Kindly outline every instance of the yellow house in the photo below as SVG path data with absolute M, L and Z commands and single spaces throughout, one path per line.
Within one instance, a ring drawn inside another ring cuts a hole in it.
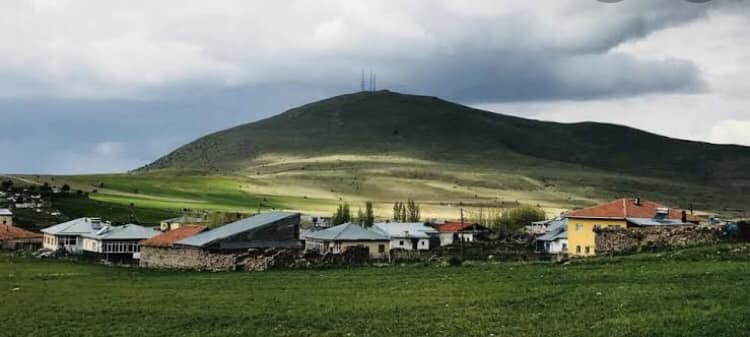
M 571 212 L 565 216 L 568 218 L 568 251 L 571 256 L 591 256 L 596 255 L 595 236 L 594 228 L 642 226 L 677 225 L 682 225 L 692 223 L 698 223 L 696 219 L 687 215 L 684 211 L 677 209 L 671 209 L 660 204 L 635 198 L 623 198 L 607 203 Z

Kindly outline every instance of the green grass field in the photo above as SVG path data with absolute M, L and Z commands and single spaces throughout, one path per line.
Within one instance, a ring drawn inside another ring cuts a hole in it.
M 539 263 L 494 263 L 457 267 L 433 266 L 397 266 L 345 269 L 280 271 L 253 273 L 209 273 L 156 271 L 55 261 L 41 261 L 0 254 L 0 336 L 412 336 L 724 336 L 744 336 L 750 329 L 750 245 L 725 245 L 616 258 L 599 258 L 565 264 Z

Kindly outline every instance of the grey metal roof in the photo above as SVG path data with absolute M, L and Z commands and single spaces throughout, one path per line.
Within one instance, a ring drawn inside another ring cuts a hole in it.
M 382 232 L 378 230 L 370 228 L 364 228 L 356 224 L 350 223 L 346 223 L 337 226 L 322 230 L 316 231 L 308 231 L 300 235 L 304 239 L 310 239 L 328 241 L 387 241 L 389 238 Z
M 438 234 L 437 230 L 422 223 L 404 223 L 390 222 L 388 223 L 375 223 L 374 228 L 382 232 L 390 238 L 429 238 L 433 234 Z
M 547 231 L 542 235 L 537 238 L 537 240 L 542 241 L 554 241 L 560 239 L 567 239 L 567 232 L 568 218 L 556 218 L 550 222 Z
M 252 229 L 261 228 L 278 221 L 291 217 L 299 216 L 299 213 L 285 212 L 270 212 L 263 213 L 247 218 L 210 230 L 201 233 L 177 242 L 175 244 L 189 246 L 202 247 L 217 241 Z
M 54 235 L 78 235 L 92 233 L 98 230 L 107 223 L 102 222 L 100 218 L 79 218 L 70 221 L 42 229 L 41 232 Z
M 687 223 L 683 222 L 679 219 L 663 218 L 626 218 L 627 221 L 637 226 L 673 226 L 692 225 L 691 223 Z
M 100 240 L 145 240 L 160 234 L 161 232 L 155 229 L 133 224 L 128 224 L 120 226 L 114 226 L 106 225 L 96 232 L 82 235 L 84 237 Z
M 13 214 L 9 209 L 1 208 L 0 209 L 0 216 L 12 216 Z

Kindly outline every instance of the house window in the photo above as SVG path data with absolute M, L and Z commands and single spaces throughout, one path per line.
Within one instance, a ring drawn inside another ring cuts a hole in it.
M 581 247 L 582 246 L 578 245 L 576 247 L 576 253 L 581 253 Z
M 383 244 L 379 244 L 378 247 L 378 252 L 380 253 L 384 253 L 385 251 L 385 245 Z
M 404 245 L 404 241 L 402 239 L 400 242 L 399 240 L 399 245 L 402 246 Z
M 423 240 L 420 244 L 423 246 L 425 246 L 426 242 L 424 241 Z
M 3 223 L 4 225 L 7 224 L 7 220 L 3 220 Z
M 586 246 L 585 248 L 585 252 L 586 254 L 590 254 L 590 246 Z
M 567 252 L 567 243 L 563 243 L 562 246 L 562 250 L 563 252 Z
M 581 224 L 576 224 L 576 231 L 579 232 L 583 230 L 583 225 Z

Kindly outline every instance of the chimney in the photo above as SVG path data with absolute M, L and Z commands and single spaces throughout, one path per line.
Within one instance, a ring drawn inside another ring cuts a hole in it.
M 681 215 L 681 219 L 682 223 L 687 223 L 687 212 L 684 210 L 682 210 Z
M 634 200 L 634 204 L 638 206 L 642 205 L 641 204 L 641 198 L 639 197 L 635 197 Z

